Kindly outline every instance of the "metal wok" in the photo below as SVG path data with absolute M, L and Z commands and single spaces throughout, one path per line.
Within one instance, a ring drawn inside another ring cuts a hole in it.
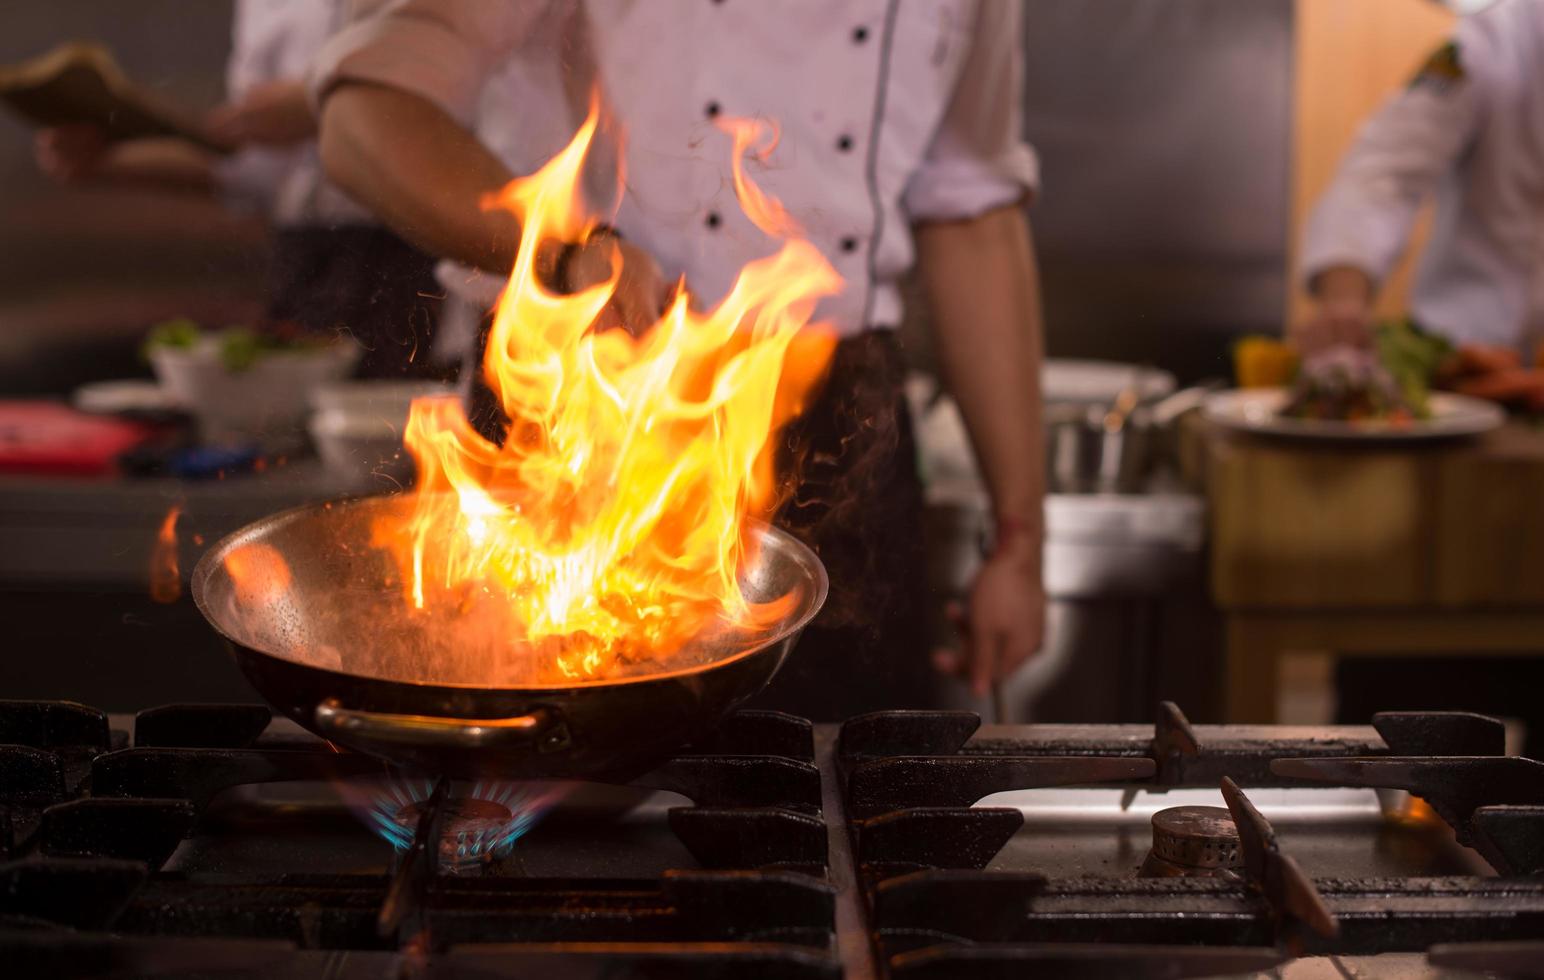
M 801 630 L 817 612 L 828 593 L 826 571 L 812 551 L 783 531 L 760 524 L 758 559 L 742 578 L 742 588 L 753 603 L 790 596 L 788 610 L 772 628 L 686 648 L 661 672 L 568 686 L 484 686 L 463 666 L 460 674 L 436 675 L 433 656 L 413 663 L 376 654 L 407 630 L 408 613 L 392 558 L 369 544 L 371 522 L 392 509 L 411 505 L 407 497 L 374 497 L 288 510 L 248 526 L 217 543 L 200 559 L 192 578 L 192 596 L 205 618 L 230 642 L 237 664 L 266 701 L 310 731 L 348 748 L 442 776 L 627 780 L 656 766 L 682 745 L 708 732 L 732 709 L 762 689 L 778 670 Z M 456 650 L 455 623 L 445 623 L 434 634 Z M 244 569 L 238 586 L 226 559 L 237 552 Z

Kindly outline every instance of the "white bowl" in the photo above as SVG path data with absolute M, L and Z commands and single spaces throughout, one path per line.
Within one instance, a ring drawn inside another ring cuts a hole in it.
M 419 397 L 454 396 L 454 387 L 428 382 L 361 381 L 332 383 L 316 388 L 311 399 L 317 410 L 308 425 L 312 440 L 327 469 L 339 483 L 353 489 L 397 490 L 411 482 L 415 466 L 402 441 L 412 401 Z
M 193 348 L 158 347 L 150 352 L 150 361 L 161 384 L 175 401 L 192 413 L 198 422 L 201 439 L 207 444 L 259 444 L 266 452 L 289 451 L 304 445 L 304 425 L 312 389 L 325 382 L 341 378 L 351 370 L 361 352 L 353 342 L 342 341 L 320 348 L 262 352 L 246 370 L 230 371 L 221 361 L 219 339 L 205 336 Z

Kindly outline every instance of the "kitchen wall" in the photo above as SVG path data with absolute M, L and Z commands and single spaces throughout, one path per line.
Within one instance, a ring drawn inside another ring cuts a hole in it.
M 1056 356 L 1113 358 L 1155 364 L 1189 379 L 1228 373 L 1228 343 L 1239 334 L 1278 331 L 1287 295 L 1285 268 L 1289 220 L 1293 0 L 1036 0 L 1026 5 L 1026 134 L 1042 156 L 1044 193 L 1031 212 L 1044 272 L 1049 352 Z

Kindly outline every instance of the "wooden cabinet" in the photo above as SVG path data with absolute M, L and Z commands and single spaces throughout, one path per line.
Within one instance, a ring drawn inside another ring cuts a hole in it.
M 1221 606 L 1320 609 L 1396 606 L 1421 601 L 1429 592 L 1424 565 L 1431 548 L 1432 498 L 1419 488 L 1430 481 L 1431 458 L 1418 453 L 1374 453 L 1353 458 L 1337 452 L 1304 453 L 1291 448 L 1214 437 L 1208 465 L 1214 552 L 1211 575 L 1213 595 Z
M 1202 430 L 1204 479 L 1211 512 L 1211 592 L 1227 623 L 1227 714 L 1232 722 L 1273 720 L 1280 658 L 1293 652 L 1398 656 L 1419 653 L 1544 655 L 1544 430 L 1516 423 L 1475 442 L 1403 449 L 1354 449 L 1246 438 L 1210 429 Z
M 1206 477 L 1211 509 L 1213 595 L 1222 607 L 1321 610 L 1422 606 L 1457 610 L 1544 605 L 1544 431 L 1518 424 L 1469 445 L 1383 450 L 1320 448 L 1213 433 L 1207 434 Z

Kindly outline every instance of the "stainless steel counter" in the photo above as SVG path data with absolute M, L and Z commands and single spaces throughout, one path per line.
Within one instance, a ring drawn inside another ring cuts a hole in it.
M 99 589 L 141 593 L 147 589 L 151 553 L 160 527 L 171 507 L 181 507 L 178 523 L 179 565 L 185 580 L 202 549 L 199 538 L 207 544 L 264 515 L 308 502 L 342 496 L 342 488 L 312 459 L 270 469 L 260 474 L 245 474 L 221 480 L 185 481 L 170 479 L 105 480 L 15 477 L 0 478 L 0 587 L 39 590 Z

